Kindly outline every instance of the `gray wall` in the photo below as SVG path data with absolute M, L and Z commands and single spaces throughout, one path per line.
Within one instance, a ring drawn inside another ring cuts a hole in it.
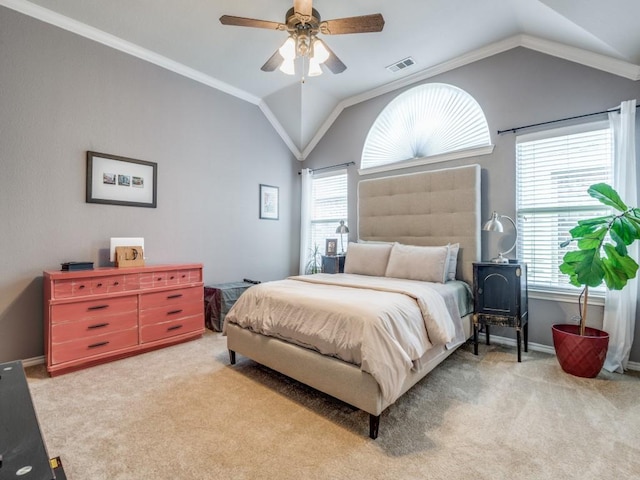
M 306 161 L 304 167 L 315 168 L 354 160 L 358 166 L 349 168 L 349 214 L 350 240 L 357 240 L 357 182 L 362 178 L 436 169 L 475 163 L 482 166 L 482 217 L 488 219 L 492 210 L 514 217 L 515 210 L 515 134 L 496 135 L 498 130 L 600 111 L 619 105 L 623 101 L 635 98 L 640 99 L 640 83 L 522 48 L 518 48 L 440 75 L 426 81 L 452 84 L 465 90 L 477 100 L 486 115 L 495 149 L 491 155 L 437 164 L 370 176 L 360 177 L 357 172 L 366 135 L 377 116 L 391 100 L 406 89 L 401 89 L 345 109 Z M 577 312 L 576 304 L 532 299 L 530 303 L 530 342 L 552 346 L 550 325 L 567 320 Z M 497 248 L 483 232 L 483 259 L 494 257 Z M 640 363 L 640 323 L 638 321 L 631 360 Z M 601 324 L 602 307 L 593 307 L 594 325 Z M 495 333 L 506 336 L 513 336 L 513 330 L 501 329 Z
M 147 263 L 203 262 L 206 284 L 247 278 L 270 280 L 297 273 L 299 242 L 299 164 L 257 107 L 153 65 L 0 6 L 0 226 L 0 362 L 43 355 L 42 270 L 60 268 L 60 262 L 79 260 L 104 264 L 111 236 L 144 236 Z M 158 162 L 157 209 L 85 203 L 86 150 Z M 258 220 L 258 190 L 260 182 L 280 187 L 280 220 Z

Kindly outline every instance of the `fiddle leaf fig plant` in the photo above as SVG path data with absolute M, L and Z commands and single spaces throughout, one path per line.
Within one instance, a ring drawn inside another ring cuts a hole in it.
M 629 280 L 635 277 L 638 269 L 638 263 L 628 253 L 627 247 L 640 238 L 640 209 L 627 206 L 612 187 L 603 182 L 589 187 L 588 194 L 602 203 L 613 208 L 615 212 L 609 215 L 580 220 L 577 226 L 570 230 L 571 238 L 560 245 L 566 246 L 575 241 L 578 248 L 565 254 L 559 271 L 569 276 L 571 284 L 584 287 L 584 300 L 580 316 L 580 334 L 584 335 L 587 313 L 588 287 L 595 287 L 605 283 L 609 290 L 622 290 Z

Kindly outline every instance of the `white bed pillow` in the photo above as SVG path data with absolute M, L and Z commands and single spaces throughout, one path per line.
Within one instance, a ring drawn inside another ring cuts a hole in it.
M 344 273 L 359 274 L 373 276 L 385 276 L 388 260 L 393 244 L 389 243 L 355 243 L 349 242 L 345 262 Z
M 391 250 L 385 276 L 390 277 L 441 283 L 446 282 L 449 266 L 449 246 L 414 246 L 399 244 L 396 243 Z
M 460 244 L 456 243 L 454 244 L 449 244 L 449 258 L 447 276 L 446 281 L 456 280 L 457 261 Z

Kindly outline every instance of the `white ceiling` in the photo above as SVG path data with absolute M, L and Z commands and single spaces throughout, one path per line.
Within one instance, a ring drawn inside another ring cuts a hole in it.
M 313 7 L 319 11 L 323 20 L 376 13 L 381 13 L 386 21 L 383 32 L 375 33 L 323 36 L 324 40 L 347 66 L 346 72 L 335 75 L 326 70 L 322 76 L 302 80 L 300 76 L 290 77 L 278 71 L 267 73 L 259 69 L 287 37 L 285 32 L 221 25 L 218 19 L 223 14 L 282 22 L 293 0 L 31 0 L 0 0 L 0 4 L 62 27 L 153 62 L 258 105 L 298 159 L 304 159 L 343 108 L 406 84 L 514 47 L 523 46 L 585 64 L 636 80 L 640 79 L 640 0 L 314 0 Z M 393 74 L 384 67 L 410 56 L 416 65 Z

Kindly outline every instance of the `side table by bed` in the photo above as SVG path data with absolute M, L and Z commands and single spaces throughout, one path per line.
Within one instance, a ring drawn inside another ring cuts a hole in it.
M 234 304 L 243 292 L 255 284 L 260 282 L 254 281 L 244 281 L 216 284 L 204 287 L 205 321 L 206 327 L 214 331 L 221 332 L 224 322 L 224 318 Z
M 329 273 L 333 274 L 338 273 L 344 273 L 345 255 L 322 255 L 322 273 Z
M 473 263 L 474 289 L 474 310 L 473 319 L 474 341 L 474 353 L 478 355 L 478 330 L 480 325 L 485 326 L 486 344 L 490 345 L 490 325 L 516 328 L 517 340 L 517 360 L 521 363 L 521 331 L 524 336 L 524 351 L 528 352 L 528 309 L 527 266 L 523 263 L 516 263 L 500 264 L 488 262 Z

